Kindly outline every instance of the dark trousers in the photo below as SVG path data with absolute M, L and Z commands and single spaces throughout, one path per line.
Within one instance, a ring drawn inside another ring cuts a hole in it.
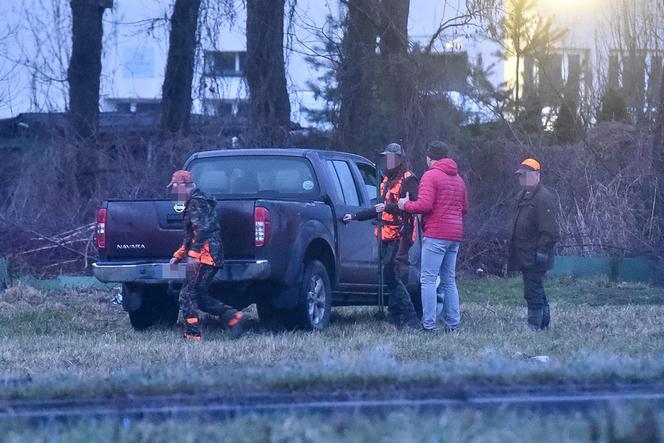
M 184 318 L 198 318 L 198 309 L 220 317 L 224 322 L 228 322 L 237 311 L 233 308 L 210 296 L 208 292 L 210 285 L 213 280 L 218 268 L 196 262 L 189 262 L 187 265 L 186 280 L 179 294 L 179 302 Z
M 413 321 L 417 321 L 417 316 L 409 293 L 403 279 L 403 274 L 408 272 L 408 263 L 402 263 L 398 256 L 400 239 L 388 241 L 383 241 L 384 281 L 390 293 L 388 309 L 391 318 L 394 323 L 401 326 Z
M 544 288 L 544 279 L 546 271 L 534 267 L 532 268 L 527 268 L 523 269 L 524 297 L 527 303 L 528 309 L 541 309 L 548 306 L 548 300 Z

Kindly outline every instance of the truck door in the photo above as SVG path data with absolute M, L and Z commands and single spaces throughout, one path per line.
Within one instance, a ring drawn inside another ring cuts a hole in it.
M 364 292 L 377 281 L 377 241 L 374 235 L 374 225 L 369 221 L 344 223 L 341 219 L 345 213 L 354 213 L 369 208 L 371 203 L 359 186 L 355 175 L 352 171 L 352 164 L 345 160 L 330 159 L 325 162 L 336 194 L 333 198 L 337 216 L 338 247 L 339 253 L 339 283 L 347 291 L 356 290 L 360 292 Z

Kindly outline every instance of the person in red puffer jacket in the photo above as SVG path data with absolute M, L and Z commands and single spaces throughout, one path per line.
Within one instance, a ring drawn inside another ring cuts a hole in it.
M 459 296 L 456 284 L 456 261 L 463 235 L 463 219 L 468 210 L 467 190 L 464 180 L 459 176 L 456 162 L 448 157 L 450 150 L 449 146 L 439 140 L 430 143 L 427 149 L 427 162 L 429 169 L 423 176 L 419 186 L 417 201 L 409 201 L 408 197 L 399 200 L 399 207 L 409 213 L 422 214 L 423 231 L 420 281 L 423 312 L 422 323 L 424 330 L 436 331 L 437 295 L 442 295 L 443 303 L 443 314 L 446 325 L 445 332 L 453 332 L 458 330 L 460 323 Z M 436 289 L 436 280 L 440 276 L 440 285 Z

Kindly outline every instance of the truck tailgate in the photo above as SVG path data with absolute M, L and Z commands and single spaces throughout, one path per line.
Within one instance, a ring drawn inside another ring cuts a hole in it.
M 124 260 L 137 259 L 165 259 L 172 256 L 173 252 L 181 245 L 183 237 L 183 214 L 176 211 L 177 205 L 172 200 L 110 200 L 107 204 L 106 241 L 105 260 L 120 259 Z M 220 213 L 222 241 L 226 259 L 253 259 L 255 249 L 254 200 L 228 200 L 217 202 L 217 209 Z

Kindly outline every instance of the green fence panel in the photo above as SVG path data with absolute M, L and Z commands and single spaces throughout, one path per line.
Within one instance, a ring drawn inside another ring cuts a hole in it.
M 615 282 L 624 282 L 643 283 L 657 285 L 664 285 L 664 266 L 662 262 L 644 258 L 600 257 L 586 257 L 558 256 L 554 267 L 548 275 L 555 276 L 569 276 L 577 278 L 606 278 Z

